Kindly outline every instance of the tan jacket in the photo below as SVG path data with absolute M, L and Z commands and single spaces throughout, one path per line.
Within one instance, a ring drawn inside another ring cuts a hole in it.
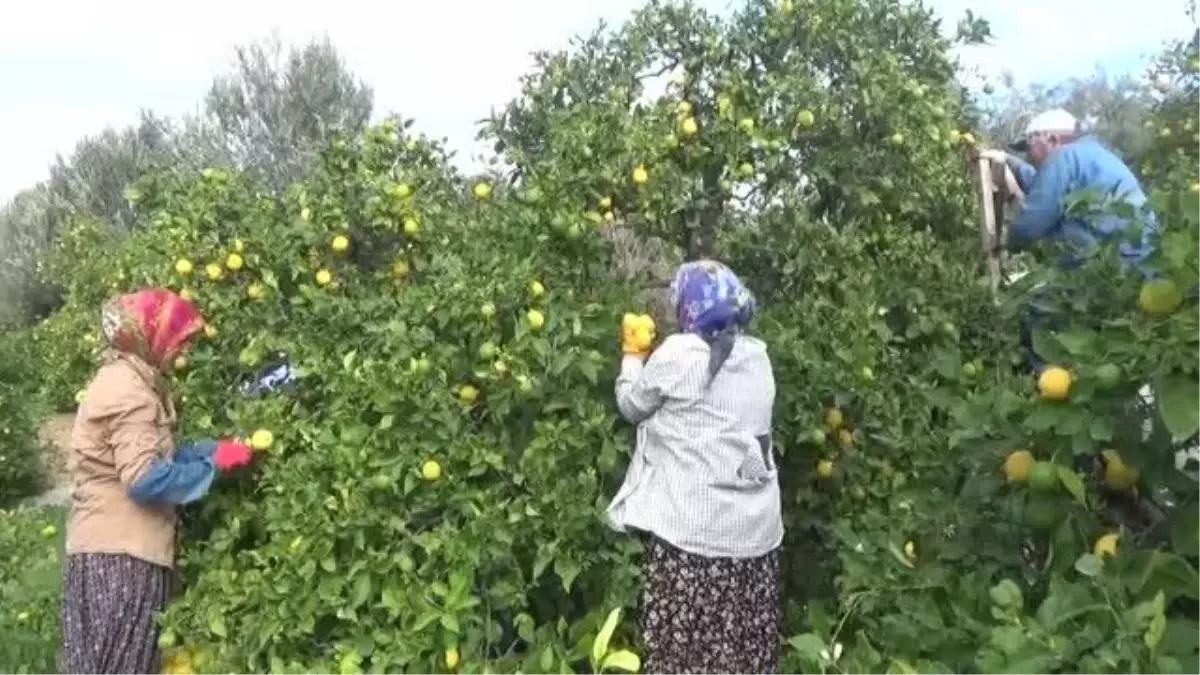
M 120 356 L 101 367 L 86 391 L 86 397 L 78 412 L 72 434 L 72 450 L 69 466 L 73 481 L 72 506 L 67 529 L 67 553 L 109 553 L 124 554 L 166 567 L 174 567 L 177 517 L 174 505 L 168 503 L 141 505 L 128 497 L 128 490 L 157 457 L 172 458 L 175 450 L 173 435 L 175 412 L 168 396 L 159 396 L 155 383 L 159 375 L 148 364 L 134 357 Z

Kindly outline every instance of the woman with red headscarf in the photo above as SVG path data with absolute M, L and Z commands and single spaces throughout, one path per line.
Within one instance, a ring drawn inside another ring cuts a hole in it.
M 59 670 L 64 673 L 152 673 L 158 670 L 156 614 L 164 608 L 173 585 L 178 506 L 204 497 L 217 473 L 249 463 L 251 450 L 236 441 L 202 441 L 175 445 L 173 437 L 176 416 L 164 373 L 204 323 L 194 305 L 168 290 L 157 289 L 122 296 L 104 306 L 101 335 L 108 349 L 101 367 L 88 387 L 73 428 L 70 467 L 73 480 L 72 506 L 67 528 L 67 554 L 62 612 L 63 645 Z

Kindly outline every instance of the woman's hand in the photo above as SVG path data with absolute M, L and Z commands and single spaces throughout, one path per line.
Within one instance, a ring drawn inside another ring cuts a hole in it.
M 624 315 L 621 328 L 622 336 L 622 350 L 625 355 L 643 358 L 649 354 L 655 337 L 656 328 L 653 319 L 648 315 L 637 315 L 630 313 Z
M 212 454 L 212 461 L 220 471 L 224 472 L 248 464 L 252 457 L 252 451 L 246 444 L 233 440 L 224 440 L 218 443 Z

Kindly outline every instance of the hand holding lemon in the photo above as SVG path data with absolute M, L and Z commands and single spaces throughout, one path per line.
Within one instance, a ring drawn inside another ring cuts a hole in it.
M 654 320 L 648 315 L 640 315 L 628 313 L 623 316 L 622 327 L 622 346 L 624 354 L 635 356 L 644 356 L 649 353 L 655 337 L 656 331 Z

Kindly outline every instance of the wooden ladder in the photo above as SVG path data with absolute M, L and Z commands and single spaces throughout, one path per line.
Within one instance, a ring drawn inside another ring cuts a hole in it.
M 1000 304 L 999 291 L 1004 282 L 1003 268 L 1006 257 L 1004 249 L 1007 245 L 1009 232 L 1004 216 L 1005 205 L 1014 199 L 1019 209 L 1024 200 L 1024 194 L 1010 168 L 1004 163 L 997 163 L 981 156 L 976 159 L 977 178 L 979 190 L 981 247 L 986 258 L 991 292 L 995 303 Z

